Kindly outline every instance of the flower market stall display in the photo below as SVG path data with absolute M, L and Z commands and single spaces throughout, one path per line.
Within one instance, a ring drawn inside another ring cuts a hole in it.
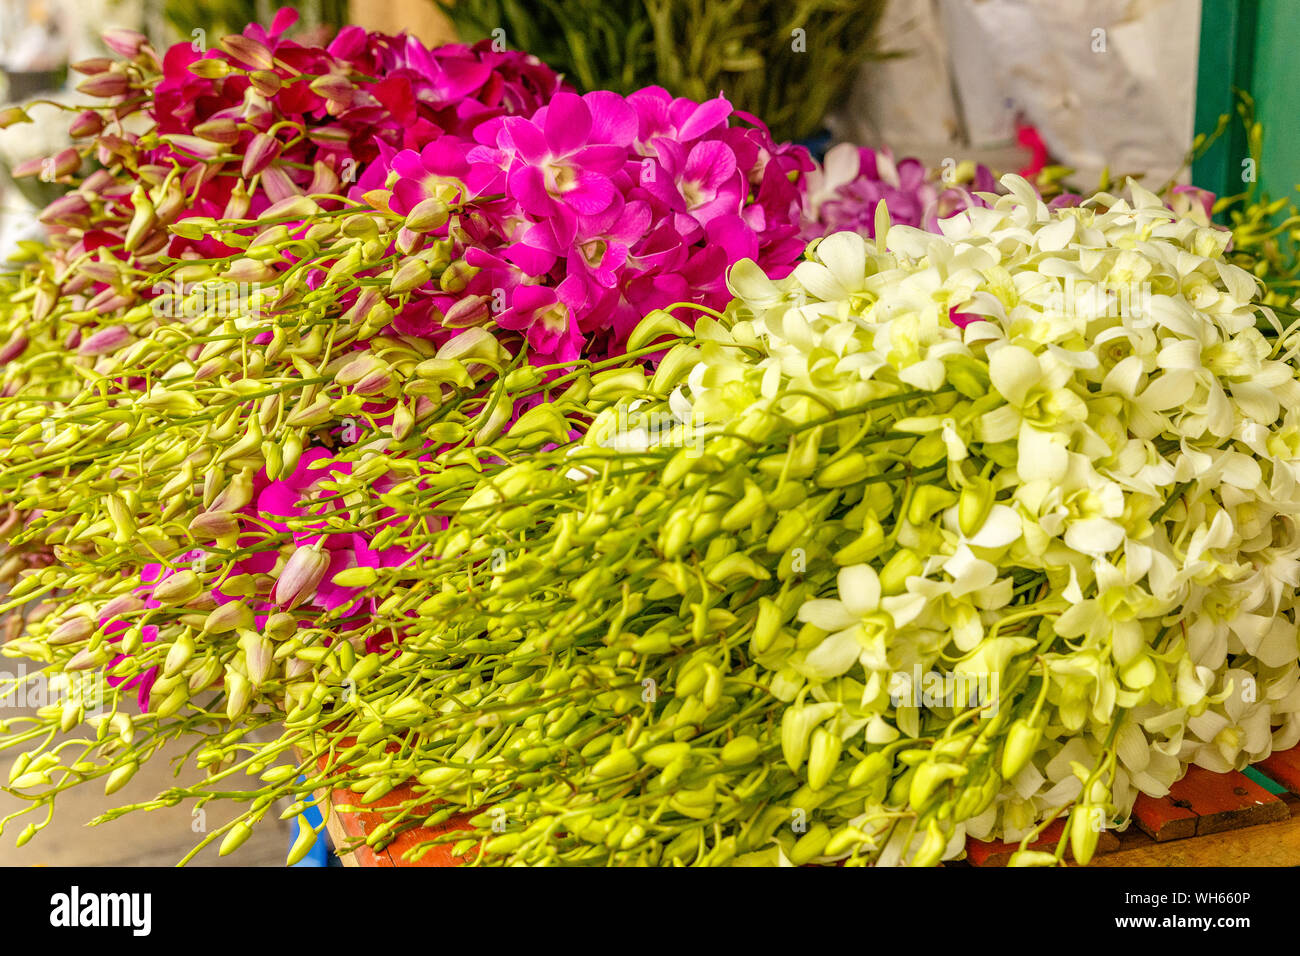
M 627 94 L 646 86 L 662 86 L 675 95 L 703 102 L 721 92 L 739 108 L 762 118 L 779 138 L 802 139 L 818 133 L 829 110 L 843 98 L 859 68 L 873 53 L 876 27 L 885 8 L 884 0 L 807 0 L 795 6 L 770 0 L 647 0 L 550 0 L 523 5 L 503 0 L 437 0 L 464 40 L 488 40 L 533 52 L 583 90 L 608 89 Z
M 973 167 L 946 183 L 884 153 L 839 150 L 823 169 L 721 97 L 696 102 L 651 89 L 577 94 L 536 58 L 483 45 L 440 48 L 345 28 L 326 48 L 290 41 L 286 14 L 200 54 L 186 44 L 159 56 L 137 35 L 110 38 L 121 59 L 85 64 L 85 92 L 107 100 L 73 121 L 85 145 L 54 162 L 69 191 L 44 213 L 51 239 L 0 284 L 0 449 L 8 653 L 40 662 L 0 693 L 45 680 L 58 700 L 0 724 L 0 744 L 20 750 L 5 788 L 28 802 L 4 821 L 25 843 L 50 823 L 59 792 L 86 783 L 114 793 L 166 744 L 182 738 L 207 779 L 106 814 L 233 798 L 243 813 L 199 840 L 233 852 L 268 813 L 293 818 L 341 787 L 364 809 L 409 783 L 369 842 L 456 818 L 459 828 L 440 836 L 466 862 L 599 865 L 934 864 L 959 852 L 967 834 L 1031 841 L 1056 817 L 1071 821 L 1057 854 L 1023 850 L 1016 863 L 1089 859 L 1101 824 L 1123 822 L 1138 792 L 1163 793 L 1188 765 L 1238 769 L 1300 739 L 1295 593 L 1297 571 L 1294 343 L 1197 202 L 1176 211 L 1137 185 L 1050 208 L 1022 178 L 1005 177 L 1001 197 Z M 290 862 L 309 851 L 315 832 L 302 816 Z

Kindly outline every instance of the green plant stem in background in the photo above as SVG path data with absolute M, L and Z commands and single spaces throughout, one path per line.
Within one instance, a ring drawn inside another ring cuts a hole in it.
M 165 25 L 164 32 L 174 31 L 175 36 L 153 37 L 157 43 L 169 43 L 179 39 L 198 39 L 197 31 L 204 31 L 204 43 L 213 43 L 223 35 L 239 33 L 251 22 L 268 23 L 276 10 L 283 7 L 292 7 L 302 15 L 301 27 L 327 26 L 337 29 L 348 21 L 348 5 L 346 0 L 277 0 L 270 2 L 255 0 L 204 0 L 203 4 L 183 0 L 151 0 L 146 5 L 147 11 L 146 20 L 154 27 Z
M 778 139 L 800 139 L 816 132 L 832 104 L 842 99 L 859 66 L 873 55 L 875 29 L 884 8 L 884 0 L 803 0 L 795 4 L 764 0 L 510 0 L 435 0 L 453 21 L 466 42 L 489 38 L 535 54 L 584 90 L 608 89 L 625 94 L 648 85 L 661 85 L 675 95 L 703 101 L 723 92 L 735 106 L 765 118 Z

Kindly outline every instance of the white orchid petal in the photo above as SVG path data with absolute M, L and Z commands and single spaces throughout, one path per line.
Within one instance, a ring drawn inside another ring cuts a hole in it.
M 807 654 L 799 670 L 807 676 L 815 680 L 827 680 L 844 674 L 856 663 L 861 652 L 861 645 L 858 639 L 858 628 L 850 628 L 829 635 Z
M 801 622 L 810 623 L 825 631 L 837 631 L 856 623 L 860 617 L 847 608 L 841 601 L 826 599 L 806 601 L 799 609 L 798 618 Z
M 879 609 L 881 593 L 880 581 L 876 571 L 868 565 L 862 564 L 845 567 L 840 570 L 837 577 L 837 588 L 840 600 L 849 613 L 864 616 Z
M 993 387 L 1009 402 L 1014 405 L 1023 404 L 1030 389 L 1040 381 L 1043 375 L 1038 359 L 1027 350 L 1018 346 L 1006 346 L 993 353 L 989 362 L 989 374 Z

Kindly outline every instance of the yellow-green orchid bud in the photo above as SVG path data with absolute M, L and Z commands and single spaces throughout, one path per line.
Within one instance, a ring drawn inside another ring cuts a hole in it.
M 802 508 L 795 508 L 782 515 L 775 524 L 767 539 L 766 548 L 769 553 L 784 553 L 807 532 L 811 523 Z
M 647 314 L 637 325 L 629 335 L 626 347 L 629 352 L 635 352 L 650 345 L 662 336 L 686 337 L 691 334 L 691 328 L 664 309 L 656 309 Z
M 943 831 L 938 822 L 932 819 L 927 825 L 924 840 L 912 860 L 912 865 L 916 867 L 927 867 L 934 866 L 940 863 L 948 841 L 948 836 Z
M 819 723 L 838 711 L 840 704 L 831 701 L 812 704 L 798 704 L 788 707 L 783 714 L 781 743 L 783 754 L 790 769 L 797 771 L 803 763 L 809 747 L 809 739 L 813 730 Z
M 232 478 L 214 497 L 208 506 L 210 512 L 233 512 L 243 508 L 253 500 L 253 468 L 246 468 Z M 209 474 L 221 474 L 218 469 Z
M 8 106 L 0 110 L 0 131 L 16 124 L 33 122 L 31 118 L 20 106 Z
M 228 719 L 233 721 L 238 719 L 247 708 L 250 701 L 252 688 L 247 677 L 232 667 L 227 666 L 224 685 L 227 696 L 226 712 Z
M 1031 850 L 1020 850 L 1012 854 L 1008 862 L 1008 867 L 1039 867 L 1056 866 L 1059 862 L 1053 853 Z
M 593 766 L 591 772 L 594 777 L 599 778 L 621 777 L 633 772 L 638 768 L 638 761 L 636 756 L 631 750 L 623 749 L 612 752 L 604 757 Z
M 1043 729 L 1041 720 L 1032 722 L 1027 716 L 1017 720 L 1008 728 L 1002 754 L 1000 770 L 1002 778 L 1009 780 L 1015 777 L 1031 760 L 1042 738 Z
M 1104 811 L 1099 807 L 1084 803 L 1076 805 L 1070 815 L 1069 824 L 1071 852 L 1079 865 L 1086 866 L 1092 858 L 1098 844 L 1104 818 Z
M 741 735 L 734 738 L 725 745 L 720 754 L 720 758 L 725 765 L 732 766 L 744 766 L 757 760 L 761 752 L 761 746 L 754 737 L 747 735 Z
M 738 531 L 750 525 L 766 508 L 765 496 L 761 488 L 751 480 L 745 479 L 745 495 L 727 510 L 721 521 L 722 529 L 729 532 Z
M 105 795 L 111 795 L 119 790 L 132 778 L 139 768 L 138 761 L 130 760 L 110 773 L 106 780 L 104 789 Z
M 737 578 L 747 578 L 755 580 L 766 580 L 770 578 L 770 572 L 749 556 L 740 552 L 733 552 L 720 559 L 706 574 L 706 578 L 710 583 L 722 585 Z
M 207 615 L 203 625 L 203 632 L 216 634 L 229 632 L 241 628 L 252 628 L 254 623 L 253 610 L 241 601 L 232 601 L 218 607 Z
M 836 564 L 844 567 L 866 563 L 877 555 L 885 542 L 884 530 L 875 514 L 871 513 L 865 517 L 862 530 L 858 538 L 835 553 L 833 559 Z
M 214 654 L 209 654 L 202 661 L 190 677 L 188 684 L 188 688 L 191 695 L 199 693 L 216 683 L 222 672 L 222 665 L 219 657 Z
M 264 627 L 264 634 L 274 641 L 285 641 L 297 631 L 297 623 L 293 615 L 283 612 L 277 612 L 269 616 Z
M 840 736 L 824 727 L 817 727 L 812 732 L 809 750 L 807 784 L 813 790 L 820 790 L 828 783 L 839 761 L 842 744 Z
M 795 843 L 788 855 L 790 862 L 798 866 L 803 865 L 822 855 L 831 837 L 831 831 L 825 823 L 818 822 L 809 828 Z
M 304 816 L 298 815 L 298 835 L 291 847 L 286 860 L 285 866 L 292 866 L 304 859 L 315 845 L 318 835 L 316 831 Z
M 340 587 L 367 587 L 374 584 L 378 579 L 378 574 L 375 568 L 366 566 L 358 566 L 340 571 L 333 576 L 333 583 Z
M 644 372 L 637 368 L 625 368 L 602 371 L 592 376 L 592 387 L 588 398 L 596 402 L 615 401 L 624 398 L 637 396 L 646 391 L 647 385 Z
M 857 789 L 885 776 L 893 764 L 884 752 L 878 751 L 866 756 L 856 765 L 849 778 L 849 786 L 853 789 Z
M 172 574 L 153 587 L 152 597 L 165 606 L 177 606 L 185 604 L 203 592 L 203 584 L 193 570 L 186 569 Z
M 479 267 L 472 266 L 463 260 L 458 260 L 448 264 L 439 277 L 439 287 L 443 292 L 454 295 L 458 294 L 464 291 L 470 282 L 480 271 Z
M 907 579 L 921 574 L 923 570 L 923 561 L 912 549 L 902 548 L 894 554 L 879 573 L 881 592 L 885 595 L 897 595 L 905 592 Z
M 530 409 L 518 418 L 509 429 L 510 438 L 529 438 L 534 440 L 527 443 L 524 447 L 530 447 L 547 441 L 561 443 L 568 440 L 571 427 L 564 417 L 554 405 L 549 403 L 542 403 Z
M 858 828 L 849 825 L 845 825 L 834 832 L 823 851 L 824 855 L 830 857 L 839 857 L 849 852 L 856 846 L 871 843 L 871 837 Z
M 153 709 L 153 713 L 160 718 L 170 717 L 179 711 L 182 706 L 189 700 L 188 686 L 185 682 L 181 682 L 171 689 L 159 705 Z
M 970 537 L 980 530 L 992 509 L 996 497 L 992 481 L 979 477 L 971 478 L 961 491 L 958 502 L 958 525 L 963 535 Z
M 967 773 L 967 769 L 959 764 L 928 761 L 917 766 L 911 780 L 908 801 L 909 805 L 918 810 L 924 806 L 940 785 L 947 781 L 959 779 Z
M 914 492 L 909 503 L 907 518 L 913 525 L 919 525 L 929 520 L 934 514 L 955 504 L 958 499 L 957 494 L 948 489 L 933 485 L 923 485 Z
M 665 768 L 675 761 L 687 757 L 690 753 L 690 744 L 683 742 L 658 744 L 645 751 L 642 755 L 642 759 L 646 764 L 661 769 Z
M 186 633 L 182 633 L 175 639 L 166 656 L 163 668 L 163 677 L 169 677 L 181 672 L 194 654 L 195 648 L 193 639 Z
M 194 396 L 187 392 L 177 391 L 156 387 L 138 401 L 142 407 L 176 417 L 194 417 L 202 411 L 202 407 Z
M 236 823 L 222 841 L 219 850 L 219 856 L 225 856 L 231 853 L 244 843 L 251 836 L 252 830 L 250 825 L 241 821 Z
M 430 197 L 417 204 L 407 215 L 405 222 L 405 228 L 417 233 L 427 233 L 439 228 L 447 222 L 450 212 L 446 202 L 436 197 Z
M 783 614 L 779 605 L 768 597 L 759 597 L 758 610 L 752 638 L 755 650 L 762 653 L 772 646 L 780 634 L 783 621 Z
M 133 213 L 123 241 L 123 249 L 128 252 L 135 251 L 144 236 L 156 223 L 155 208 L 147 191 L 142 184 L 137 184 L 133 190 L 130 201 Z
M 245 629 L 239 631 L 239 646 L 243 653 L 248 679 L 254 688 L 260 686 L 269 674 L 273 659 L 273 649 L 271 641 L 254 630 Z
M 852 452 L 823 467 L 816 477 L 816 484 L 823 488 L 834 488 L 843 487 L 857 482 L 867 474 L 868 464 L 866 456 L 860 452 Z

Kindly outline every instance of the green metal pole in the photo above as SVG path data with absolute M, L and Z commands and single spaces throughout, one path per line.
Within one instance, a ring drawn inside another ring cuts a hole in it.
M 1248 155 L 1244 128 L 1236 118 L 1236 90 L 1251 90 L 1253 86 L 1259 7 L 1259 0 L 1202 0 L 1195 120 L 1195 132 L 1208 134 L 1214 129 L 1220 116 L 1226 112 L 1235 117 L 1223 136 L 1193 164 L 1194 183 L 1221 196 L 1239 193 L 1243 188 L 1243 161 Z

